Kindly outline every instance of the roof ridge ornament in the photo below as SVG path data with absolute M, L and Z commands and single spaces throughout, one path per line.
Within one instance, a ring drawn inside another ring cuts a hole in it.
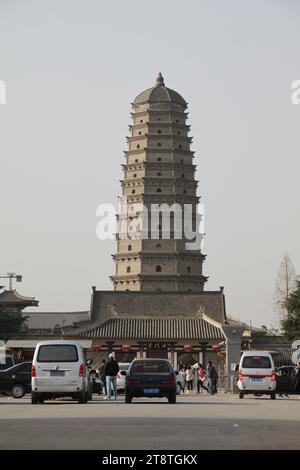
M 164 79 L 161 73 L 162 72 L 159 72 L 157 78 L 156 77 L 155 87 L 161 86 L 165 86 Z

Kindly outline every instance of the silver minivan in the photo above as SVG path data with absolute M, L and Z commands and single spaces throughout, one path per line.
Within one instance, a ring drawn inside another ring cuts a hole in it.
M 245 351 L 242 355 L 240 360 L 239 369 L 238 381 L 239 397 L 242 398 L 247 394 L 252 394 L 259 396 L 264 394 L 269 395 L 272 399 L 276 399 L 276 374 L 273 360 L 271 354 L 265 351 Z
M 79 401 L 79 403 L 85 403 L 92 398 L 92 380 L 87 365 L 82 346 L 77 342 L 69 340 L 53 340 L 49 341 L 43 341 L 37 344 L 34 355 L 32 365 L 32 381 L 31 385 L 32 389 L 32 404 L 43 403 L 44 401 L 53 397 L 70 397 Z

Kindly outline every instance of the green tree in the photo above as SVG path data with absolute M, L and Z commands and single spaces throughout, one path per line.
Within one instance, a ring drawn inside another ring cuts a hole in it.
M 281 321 L 281 325 L 284 332 L 289 341 L 293 341 L 300 338 L 300 279 L 296 283 L 296 288 L 289 294 L 286 302 L 287 314 L 286 318 Z
M 192 353 L 185 353 L 181 355 L 180 355 L 178 359 L 178 364 L 180 364 L 186 366 L 191 366 L 195 364 L 198 360 Z
M 0 340 L 6 342 L 10 338 L 20 332 L 24 323 L 28 317 L 23 317 L 20 315 L 0 307 Z

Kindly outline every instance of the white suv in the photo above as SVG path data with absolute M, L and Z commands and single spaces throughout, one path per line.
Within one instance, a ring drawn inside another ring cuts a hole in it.
M 249 351 L 243 353 L 240 359 L 238 381 L 239 397 L 243 398 L 245 394 L 249 394 L 260 395 L 265 394 L 270 395 L 271 399 L 276 399 L 276 374 L 273 360 L 270 353 L 261 351 Z
M 36 347 L 32 364 L 32 404 L 42 403 L 53 396 L 58 397 L 70 397 L 76 399 L 81 403 L 85 403 L 92 398 L 92 380 L 86 362 L 82 347 L 79 343 L 72 341 L 58 340 L 40 342 Z

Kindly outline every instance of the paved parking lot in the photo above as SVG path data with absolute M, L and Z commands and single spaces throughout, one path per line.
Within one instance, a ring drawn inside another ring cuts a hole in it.
M 221 393 L 213 397 L 205 394 L 195 395 L 180 395 L 175 405 L 170 404 L 164 399 L 155 399 L 151 400 L 135 399 L 132 404 L 124 404 L 124 396 L 119 396 L 117 402 L 108 402 L 94 395 L 93 401 L 85 405 L 64 401 L 54 401 L 32 406 L 28 396 L 19 400 L 8 397 L 0 397 L 0 449 L 170 449 L 300 449 L 300 397 L 296 396 L 286 399 L 271 400 L 266 397 L 257 398 L 252 397 L 241 400 L 235 395 Z

